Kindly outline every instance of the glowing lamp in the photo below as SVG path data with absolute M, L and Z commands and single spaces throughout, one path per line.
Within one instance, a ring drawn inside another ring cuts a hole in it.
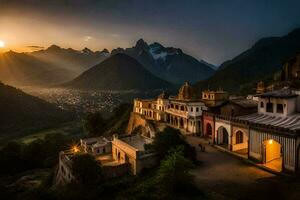
M 272 144 L 273 142 L 272 138 L 270 141 L 269 139 L 269 144 Z
M 78 147 L 77 146 L 73 146 L 75 147 L 72 147 L 72 151 L 75 153 L 79 152 L 80 151 Z

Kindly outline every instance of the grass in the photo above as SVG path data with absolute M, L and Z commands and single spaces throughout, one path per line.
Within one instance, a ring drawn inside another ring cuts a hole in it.
M 62 123 L 64 124 L 59 124 L 57 127 L 45 129 L 38 131 L 34 131 L 31 133 L 27 134 L 23 136 L 18 135 L 14 135 L 4 136 L 0 137 L 0 146 L 5 144 L 9 141 L 14 141 L 21 142 L 27 144 L 32 142 L 38 139 L 42 139 L 46 137 L 48 135 L 57 133 L 65 135 L 74 137 L 76 136 L 80 136 L 84 134 L 82 127 L 82 123 L 79 121 L 71 121 L 73 122 Z

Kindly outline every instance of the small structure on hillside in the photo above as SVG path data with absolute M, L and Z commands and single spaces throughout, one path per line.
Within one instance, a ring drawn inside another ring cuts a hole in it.
M 155 153 L 144 150 L 144 145 L 152 142 L 152 139 L 143 136 L 137 135 L 128 135 L 120 137 L 114 135 L 112 141 L 110 141 L 106 138 L 102 137 L 93 138 L 81 139 L 81 145 L 72 147 L 68 150 L 59 152 L 59 163 L 55 179 L 55 184 L 58 185 L 68 183 L 76 179 L 75 178 L 72 172 L 73 158 L 76 154 L 87 153 L 94 156 L 94 157 L 99 163 L 102 168 L 102 172 L 104 177 L 109 178 L 121 176 L 125 174 L 131 174 L 136 175 L 140 173 L 144 168 L 148 168 L 153 167 L 156 163 L 156 158 Z
M 111 141 L 110 141 L 106 138 L 102 136 L 98 137 L 96 137 L 90 138 L 80 139 L 80 142 L 82 150 L 86 153 L 88 153 L 96 156 L 99 155 L 111 152 Z

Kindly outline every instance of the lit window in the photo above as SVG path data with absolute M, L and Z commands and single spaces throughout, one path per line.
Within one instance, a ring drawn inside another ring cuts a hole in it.
M 236 144 L 240 144 L 243 143 L 243 133 L 240 131 L 239 130 L 236 134 Z

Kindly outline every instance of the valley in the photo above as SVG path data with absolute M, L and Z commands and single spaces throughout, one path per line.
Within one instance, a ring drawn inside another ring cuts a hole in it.
M 60 108 L 64 110 L 75 112 L 79 118 L 81 116 L 87 113 L 101 112 L 109 116 L 113 109 L 117 107 L 120 103 L 131 103 L 132 99 L 140 97 L 146 98 L 150 98 L 158 95 L 162 91 L 160 90 L 149 91 L 147 92 L 132 90 L 124 91 L 111 91 L 107 90 L 103 91 L 95 90 L 81 90 L 62 88 L 48 88 L 26 87 L 20 88 L 27 93 L 31 95 L 36 96 L 50 103 L 54 104 Z

